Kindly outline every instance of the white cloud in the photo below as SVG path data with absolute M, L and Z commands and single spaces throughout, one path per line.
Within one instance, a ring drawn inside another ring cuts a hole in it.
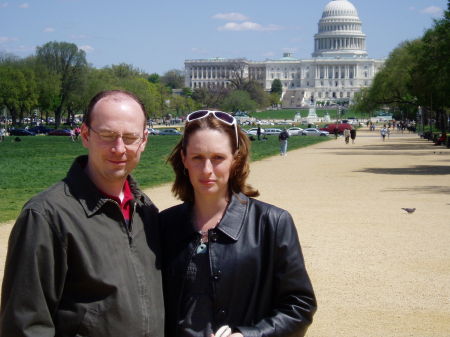
M 19 39 L 16 38 L 7 37 L 3 36 L 0 36 L 0 44 L 5 43 L 16 41 Z
M 95 50 L 94 49 L 92 46 L 88 45 L 81 45 L 83 46 L 79 46 L 79 49 L 83 50 L 87 53 L 89 53 Z
M 29 4 L 27 3 L 23 3 L 19 5 L 19 9 L 20 8 L 26 9 L 29 8 Z
M 248 20 L 248 17 L 240 13 L 230 12 L 232 13 L 220 13 L 216 14 L 211 18 L 217 19 L 231 21 L 244 21 Z
M 422 9 L 420 12 L 425 14 L 429 14 L 433 16 L 441 16 L 443 13 L 443 9 L 439 8 L 441 7 L 434 6 L 429 6 L 429 7 Z
M 260 24 L 248 21 L 244 21 L 246 22 L 239 23 L 233 22 L 229 22 L 227 23 L 223 26 L 218 27 L 219 32 L 220 31 L 273 31 L 280 30 L 283 28 L 282 27 L 275 25 L 270 25 L 264 26 Z
M 56 30 L 52 27 L 48 27 L 44 28 L 43 32 L 47 33 L 51 33 L 55 31 Z
M 7 2 L 3 2 L 5 3 L 0 3 L 0 8 L 4 8 L 8 7 L 9 3 Z

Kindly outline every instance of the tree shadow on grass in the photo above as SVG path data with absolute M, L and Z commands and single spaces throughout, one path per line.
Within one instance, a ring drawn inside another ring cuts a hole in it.
M 375 174 L 405 175 L 450 175 L 450 166 L 445 166 L 423 165 L 419 165 L 415 166 L 402 168 L 368 168 L 354 172 L 372 173 Z

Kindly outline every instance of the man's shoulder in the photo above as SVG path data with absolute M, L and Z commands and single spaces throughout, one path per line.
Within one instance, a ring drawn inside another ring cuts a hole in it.
M 43 191 L 37 194 L 28 200 L 24 205 L 24 209 L 32 209 L 38 211 L 42 211 L 57 208 L 61 205 L 61 203 L 66 201 L 69 197 L 66 192 L 66 184 L 64 181 L 60 181 Z
M 187 215 L 188 211 L 188 207 L 187 203 L 182 203 L 168 208 L 160 212 L 160 218 L 164 220 Z

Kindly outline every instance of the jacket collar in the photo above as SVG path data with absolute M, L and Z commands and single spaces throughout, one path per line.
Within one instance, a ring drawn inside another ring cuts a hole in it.
M 102 194 L 90 179 L 84 170 L 87 164 L 88 159 L 88 155 L 82 155 L 75 159 L 64 181 L 66 182 L 66 193 L 77 199 L 85 210 L 87 216 L 90 216 L 94 214 L 106 203 L 112 201 Z M 137 186 L 137 184 L 130 175 L 128 179 L 131 190 L 136 202 L 144 202 L 144 196 Z
M 245 195 L 241 193 L 237 194 L 233 193 L 229 204 L 224 216 L 218 226 L 217 229 L 221 231 L 235 241 L 237 241 L 244 225 L 244 220 L 246 217 L 249 203 L 250 199 Z

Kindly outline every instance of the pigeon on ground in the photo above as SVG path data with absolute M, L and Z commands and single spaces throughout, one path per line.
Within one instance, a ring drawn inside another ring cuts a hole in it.
M 404 210 L 408 213 L 411 214 L 412 213 L 417 209 L 415 208 L 401 208 Z

